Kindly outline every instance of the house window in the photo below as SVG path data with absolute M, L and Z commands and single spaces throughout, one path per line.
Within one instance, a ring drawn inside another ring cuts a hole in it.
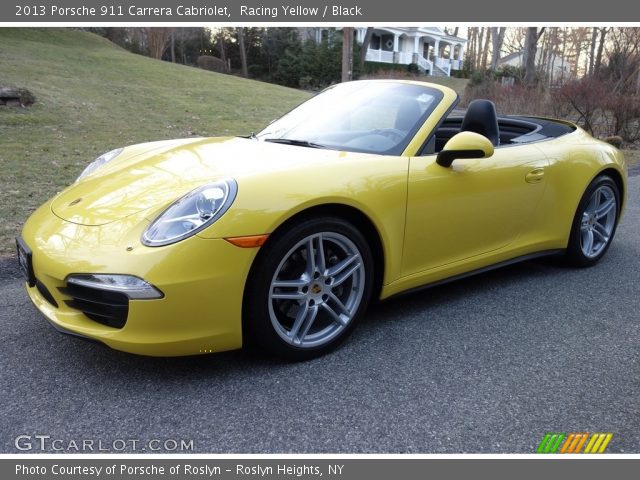
M 378 34 L 373 34 L 370 41 L 370 48 L 374 50 L 380 50 L 381 42 L 381 38 Z

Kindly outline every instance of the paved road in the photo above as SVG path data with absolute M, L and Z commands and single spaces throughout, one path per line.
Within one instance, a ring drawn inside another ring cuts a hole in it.
M 58 334 L 34 311 L 7 261 L 0 265 L 0 328 L 3 336 L 0 354 L 0 452 L 15 452 L 15 436 L 45 434 L 64 441 L 101 438 L 106 446 L 123 447 L 113 440 L 138 439 L 138 449 L 152 439 L 193 440 L 196 452 L 532 452 L 546 431 L 615 432 L 608 451 L 640 453 L 640 263 L 640 176 L 632 178 L 628 210 L 606 259 L 591 270 L 572 270 L 548 260 L 526 263 L 389 301 L 376 308 L 343 348 L 333 354 L 308 363 L 288 364 L 239 352 L 183 359 L 153 359 L 133 356 Z

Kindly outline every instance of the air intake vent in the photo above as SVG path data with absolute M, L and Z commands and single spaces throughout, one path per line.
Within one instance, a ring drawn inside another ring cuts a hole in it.
M 78 285 L 68 282 L 66 287 L 59 288 L 61 293 L 71 298 L 71 300 L 65 300 L 65 304 L 69 307 L 80 311 L 90 319 L 107 326 L 115 328 L 122 328 L 126 324 L 128 313 L 129 299 L 124 293 L 102 290 L 85 286 Z

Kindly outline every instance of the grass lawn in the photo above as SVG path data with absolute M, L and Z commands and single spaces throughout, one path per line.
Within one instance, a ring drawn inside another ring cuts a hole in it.
M 469 81 L 468 79 L 457 78 L 453 77 L 428 77 L 424 80 L 428 82 L 434 83 L 448 87 L 454 90 L 462 97 L 463 93 Z
M 310 96 L 305 92 L 155 60 L 130 53 L 94 34 L 66 29 L 0 28 L 0 84 L 29 88 L 35 95 L 38 102 L 28 109 L 0 107 L 0 256 L 14 252 L 14 237 L 29 214 L 44 201 L 73 181 L 87 163 L 106 151 L 122 146 L 148 141 L 193 136 L 210 136 L 244 134 L 258 129 Z

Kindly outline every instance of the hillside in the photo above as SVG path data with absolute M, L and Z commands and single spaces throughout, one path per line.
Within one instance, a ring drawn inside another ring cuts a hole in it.
M 127 52 L 105 39 L 90 33 L 65 29 L 0 28 L 0 84 L 29 88 L 37 98 L 36 104 L 25 109 L 0 106 L 0 255 L 14 252 L 13 238 L 30 212 L 52 195 L 73 181 L 86 164 L 102 153 L 120 146 L 154 140 L 185 137 L 245 134 L 258 129 L 308 97 L 307 93 L 282 87 L 155 60 Z

